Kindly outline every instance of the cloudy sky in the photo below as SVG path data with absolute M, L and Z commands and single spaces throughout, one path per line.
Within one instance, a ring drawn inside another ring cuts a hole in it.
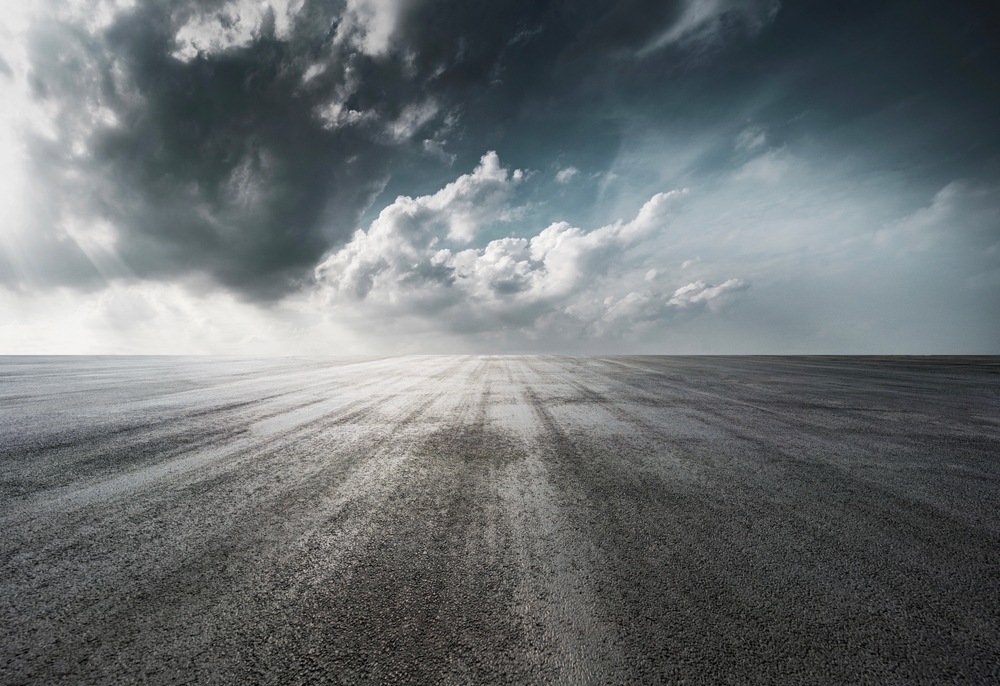
M 1000 353 L 1000 8 L 988 0 L 872 2 L 810 0 L 41 0 L 3 1 L 0 21 L 0 353 L 150 353 L 318 354 L 441 352 L 694 353 Z

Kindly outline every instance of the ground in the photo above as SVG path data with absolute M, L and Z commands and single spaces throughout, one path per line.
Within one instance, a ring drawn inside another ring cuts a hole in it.
M 1000 358 L 440 357 L 305 359 L 0 357 L 0 679 L 2 683 L 719 683 L 988 683 L 1000 681 Z

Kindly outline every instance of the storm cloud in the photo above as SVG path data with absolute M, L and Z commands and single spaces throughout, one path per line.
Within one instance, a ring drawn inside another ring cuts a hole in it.
M 707 39 L 729 17 L 752 28 L 766 22 L 775 7 L 712 2 L 548 3 L 440 2 L 168 2 L 145 0 L 114 13 L 107 25 L 89 26 L 82 17 L 51 12 L 31 25 L 28 44 L 32 95 L 52 111 L 54 135 L 33 137 L 31 156 L 39 189 L 28 237 L 34 258 L 51 263 L 33 274 L 43 282 L 82 284 L 108 276 L 100 262 L 128 265 L 122 273 L 163 279 L 186 274 L 203 275 L 250 298 L 272 299 L 302 286 L 325 253 L 349 240 L 360 216 L 386 184 L 394 164 L 447 148 L 455 121 L 475 117 L 477 128 L 503 126 L 524 102 L 542 97 L 557 72 L 599 54 L 643 51 L 661 43 Z M 490 118 L 486 104 L 500 99 L 506 106 Z M 8 283 L 20 277 L 16 264 L 5 272 Z

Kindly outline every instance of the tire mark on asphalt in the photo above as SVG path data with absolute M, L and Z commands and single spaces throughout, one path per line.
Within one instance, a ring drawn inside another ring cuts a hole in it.
M 33 508 L 43 511 L 48 508 L 71 509 L 78 505 L 151 486 L 165 479 L 175 478 L 178 474 L 245 454 L 253 450 L 263 450 L 273 443 L 285 440 L 279 430 L 262 433 L 265 422 L 253 417 L 247 417 L 240 423 L 229 417 L 230 426 L 222 435 L 210 430 L 204 430 L 188 436 L 182 436 L 178 445 L 170 445 L 185 430 L 185 425 L 179 426 L 176 433 L 150 439 L 145 445 L 160 445 L 154 453 L 159 459 L 152 462 L 141 463 L 129 471 L 109 478 L 91 477 L 90 482 L 70 488 L 56 488 L 44 493 L 18 501 L 8 501 L 3 510 L 18 512 Z M 306 415 L 298 421 L 299 438 L 303 440 L 310 437 L 310 430 L 323 430 L 329 410 L 302 412 L 323 404 L 310 401 L 291 407 L 286 407 L 283 414 L 268 414 L 265 418 L 278 417 L 294 421 L 296 412 Z M 377 385 L 377 381 L 373 379 L 352 394 L 362 396 L 359 400 L 347 403 L 348 410 L 356 403 L 368 403 L 363 394 L 366 386 Z M 421 384 L 423 380 L 417 379 L 397 392 L 404 393 Z M 107 452 L 103 451 L 91 460 L 97 462 L 107 457 Z M 134 446 L 128 452 L 146 452 L 142 446 Z M 335 406 L 334 413 L 343 411 L 343 406 Z M 120 461 L 115 461 L 115 466 L 121 468 Z M 255 425 L 258 431 L 250 430 Z
M 542 667 L 553 662 L 558 669 L 550 677 L 552 683 L 593 684 L 625 681 L 631 673 L 619 646 L 621 639 L 616 626 L 600 618 L 595 603 L 593 573 L 599 566 L 594 558 L 600 554 L 577 529 L 579 521 L 573 522 L 569 511 L 581 507 L 579 491 L 560 489 L 554 484 L 550 472 L 554 442 L 558 453 L 563 436 L 547 415 L 539 413 L 534 394 L 524 372 L 532 366 L 522 362 L 516 378 L 509 364 L 505 365 L 506 378 L 523 405 L 526 398 L 540 430 L 520 437 L 525 446 L 525 457 L 508 467 L 501 485 L 507 517 L 516 542 L 521 568 L 517 597 L 517 612 L 526 626 L 532 643 L 527 655 Z
M 155 570 L 142 567 L 141 560 L 156 549 L 155 541 L 143 540 L 140 546 L 124 546 L 135 562 L 130 563 L 118 558 L 108 571 L 128 572 L 130 568 L 147 578 L 123 600 L 119 593 L 94 595 L 109 596 L 111 601 L 92 607 L 77 608 L 77 616 L 57 611 L 51 614 L 70 624 L 76 622 L 93 627 L 107 626 L 102 632 L 104 642 L 113 646 L 117 634 L 119 650 L 128 645 L 131 634 L 123 637 L 115 630 L 119 623 L 132 629 L 162 630 L 171 625 L 183 629 L 183 622 L 171 621 L 170 617 L 184 611 L 186 603 L 176 608 L 178 600 L 185 598 L 191 589 L 199 589 L 199 595 L 186 604 L 197 605 L 207 590 L 215 589 L 213 594 L 217 599 L 213 606 L 199 609 L 203 616 L 233 617 L 246 609 L 230 607 L 234 589 L 228 588 L 257 569 L 256 556 L 246 557 L 240 551 L 257 550 L 280 560 L 281 554 L 273 550 L 286 548 L 290 522 L 300 531 L 314 531 L 319 525 L 345 519 L 337 536 L 340 547 L 356 544 L 360 536 L 373 534 L 372 526 L 365 526 L 364 519 L 373 508 L 352 506 L 350 500 L 359 498 L 377 504 L 382 483 L 397 465 L 395 458 L 371 468 L 396 432 L 414 421 L 440 396 L 440 392 L 428 398 L 419 396 L 413 400 L 418 405 L 397 421 L 393 430 L 374 444 L 350 454 L 354 463 L 338 465 L 348 473 L 324 500 L 314 492 L 307 499 L 290 492 L 282 499 L 267 498 L 250 506 L 245 502 L 246 515 L 241 518 L 232 509 L 225 515 L 224 526 L 200 540 L 187 542 L 180 557 L 167 546 Z M 227 504 L 227 494 L 239 489 L 238 481 L 227 490 L 222 483 L 202 483 L 204 495 L 212 495 L 210 501 L 197 508 L 183 512 L 184 519 L 191 522 L 219 521 L 219 507 Z M 158 521 L 166 520 L 177 505 L 162 498 L 158 507 L 142 503 L 125 521 L 148 516 Z M 262 512 L 269 512 L 272 525 L 263 529 L 270 530 L 280 521 L 279 531 L 284 532 L 277 541 L 262 540 L 257 533 Z M 318 487 L 331 492 L 327 473 L 317 475 L 295 490 L 308 492 Z M 52 642 L 35 630 L 28 643 L 37 650 Z M 157 598 L 170 598 L 170 605 L 157 609 Z M 139 605 L 146 611 L 137 624 L 134 609 Z M 57 560 L 73 556 L 72 551 L 62 550 L 56 556 Z M 110 550 L 122 545 L 126 540 L 105 542 Z M 31 599 L 31 593 L 22 587 L 16 597 Z M 272 454 L 280 458 L 280 442 L 275 442 Z M 64 569 L 53 580 L 74 576 Z M 201 633 L 201 639 L 210 643 L 211 631 Z M 71 637 L 63 636 L 62 643 L 72 642 Z M 133 532 L 127 530 L 121 532 L 130 538 Z M 234 535 L 244 541 L 235 545 Z M 157 651 L 160 659 L 170 656 Z M 183 630 L 178 635 L 190 639 Z
M 450 398 L 457 410 L 446 423 L 438 423 L 410 447 L 414 453 L 402 464 L 395 483 L 384 496 L 393 506 L 379 508 L 370 526 L 380 533 L 351 548 L 349 568 L 336 570 L 317 609 L 322 620 L 282 641 L 317 646 L 306 662 L 295 665 L 282 662 L 278 673 L 333 674 L 349 681 L 421 683 L 478 683 L 488 675 L 517 675 L 520 629 L 506 620 L 512 583 L 506 531 L 501 516 L 493 476 L 507 460 L 518 456 L 501 436 L 490 432 L 485 421 L 491 381 L 483 375 L 486 365 L 465 371 L 465 393 L 459 398 Z
M 656 370 L 617 373 L 601 361 L 554 358 L 430 358 L 383 363 L 314 387 L 338 399 L 303 410 L 287 422 L 273 405 L 231 412 L 217 421 L 239 423 L 272 412 L 260 441 L 241 433 L 240 448 L 215 461 L 65 512 L 22 512 L 5 523 L 0 578 L 0 681 L 106 683 L 111 681 L 296 683 L 349 680 L 455 683 L 648 681 L 732 683 L 994 681 L 1000 664 L 1000 586 L 996 537 L 955 533 L 949 521 L 899 507 L 820 450 L 807 456 L 823 467 L 817 471 L 787 460 L 782 470 L 769 470 L 769 431 L 801 429 L 740 414 L 733 404 L 687 392 L 682 378 L 652 383 Z M 656 420 L 656 396 L 663 402 L 725 411 L 697 436 L 675 436 Z M 640 468 L 680 449 L 710 473 L 711 480 L 683 483 L 667 472 Z M 721 383 L 687 360 L 679 365 L 701 390 Z M 275 402 L 291 407 L 312 397 L 305 391 Z M 983 460 L 991 442 L 962 447 Z M 720 374 L 739 377 L 739 365 L 722 360 Z M 982 530 L 997 521 L 984 500 Z M 730 379 L 737 400 L 752 391 Z
M 831 467 L 819 479 L 807 474 L 813 463 L 796 464 L 781 475 L 781 487 L 788 490 L 786 502 L 773 501 L 760 481 L 744 482 L 718 472 L 712 488 L 686 505 L 696 516 L 684 525 L 700 533 L 694 540 L 669 521 L 670 508 L 642 509 L 643 501 L 662 502 L 684 498 L 672 488 L 657 494 L 657 482 L 639 483 L 613 442 L 606 439 L 580 454 L 577 440 L 565 447 L 577 468 L 577 482 L 602 485 L 606 501 L 617 503 L 615 512 L 606 512 L 607 520 L 623 522 L 611 546 L 624 556 L 628 538 L 657 539 L 687 549 L 682 557 L 696 563 L 701 581 L 713 591 L 708 596 L 693 585 L 684 593 L 699 600 L 690 607 L 711 608 L 730 623 L 694 631 L 693 635 L 710 636 L 713 631 L 756 637 L 743 645 L 755 661 L 764 660 L 774 644 L 759 640 L 769 633 L 796 648 L 780 657 L 769 658 L 776 668 L 772 678 L 810 666 L 805 645 L 822 645 L 848 640 L 871 664 L 892 654 L 896 673 L 914 678 L 931 659 L 958 672 L 996 659 L 966 637 L 983 636 L 982 626 L 997 626 L 996 604 L 988 596 L 999 586 L 995 557 L 969 566 L 968 552 L 985 543 L 981 533 L 949 522 L 939 511 L 868 489 Z M 937 615 L 949 629 L 964 627 L 957 636 L 928 627 L 915 618 L 927 610 L 926 594 L 911 592 L 919 588 L 950 589 Z M 768 615 L 787 612 L 792 600 L 804 609 L 814 607 L 822 622 L 798 619 L 799 636 L 761 624 Z M 735 444 L 752 443 L 751 449 L 729 447 L 722 451 L 750 463 L 765 463 L 775 447 L 743 434 Z M 749 590 L 765 591 L 774 582 L 761 574 L 773 565 L 775 559 L 784 560 L 779 569 L 784 582 L 783 601 L 762 604 Z M 933 648 L 911 649 L 897 639 L 885 644 L 886 636 L 913 635 L 916 631 L 930 634 Z M 863 608 L 885 597 L 913 600 L 888 607 L 877 618 L 864 613 Z M 701 648 L 703 666 L 730 662 L 710 644 Z M 853 635 L 839 635 L 829 630 L 840 622 L 855 625 Z M 955 540 L 941 548 L 941 530 L 952 532 Z M 840 676 L 849 682 L 863 677 L 847 668 Z M 643 559 L 634 557 L 629 569 L 644 568 Z M 714 563 L 699 562 L 706 553 L 716 557 Z M 649 588 L 646 602 L 657 597 L 656 588 Z M 813 665 L 829 675 L 832 665 Z M 703 677 L 718 680 L 721 675 L 706 671 Z M 543 409 L 555 407 L 548 399 L 538 405 Z M 896 547 L 885 548 L 885 540 L 898 541 Z M 818 578 L 814 569 L 825 569 L 828 574 Z M 745 548 L 746 540 L 755 540 L 754 548 Z M 649 580 L 657 578 L 653 573 L 637 577 Z M 988 549 L 997 551 L 996 542 L 989 542 Z

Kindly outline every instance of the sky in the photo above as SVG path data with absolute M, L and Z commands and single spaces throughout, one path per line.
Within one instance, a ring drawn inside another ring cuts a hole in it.
M 737 354 L 1000 354 L 1000 7 L 989 0 L 826 1 L 822 0 L 338 0 L 0 0 L 0 354 L 378 354 L 411 353 Z

